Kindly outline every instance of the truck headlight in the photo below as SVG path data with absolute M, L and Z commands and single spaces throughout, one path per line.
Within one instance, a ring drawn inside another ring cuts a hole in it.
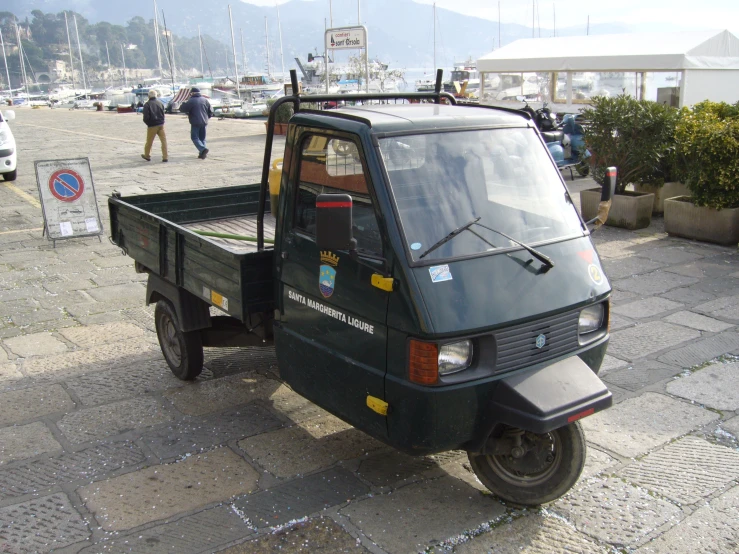
M 469 339 L 440 346 L 438 356 L 438 371 L 439 375 L 448 375 L 465 369 L 471 365 L 473 352 L 472 342 Z
M 11 140 L 11 136 L 9 132 L 8 131 L 3 129 L 4 130 L 0 130 L 0 146 L 5 146 L 6 144 L 10 144 Z
M 580 336 L 589 334 L 599 330 L 602 326 L 605 314 L 605 311 L 603 303 L 599 303 L 585 308 L 580 312 L 578 326 L 578 333 Z

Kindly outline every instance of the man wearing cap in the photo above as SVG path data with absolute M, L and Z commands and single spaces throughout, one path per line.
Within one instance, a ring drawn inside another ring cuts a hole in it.
M 164 127 L 165 120 L 164 107 L 161 101 L 158 101 L 156 90 L 149 90 L 148 95 L 148 100 L 143 107 L 143 120 L 147 127 L 147 135 L 144 152 L 141 157 L 147 161 L 151 161 L 150 155 L 154 137 L 158 136 L 160 140 L 162 152 L 162 162 L 168 162 L 167 143 Z
M 205 159 L 210 150 L 206 146 L 206 128 L 208 123 L 208 119 L 214 115 L 210 104 L 208 100 L 200 95 L 200 90 L 196 87 L 192 87 L 190 98 L 180 106 L 179 110 L 184 113 L 188 113 L 189 122 L 191 126 L 191 139 L 195 146 L 199 152 L 198 158 Z

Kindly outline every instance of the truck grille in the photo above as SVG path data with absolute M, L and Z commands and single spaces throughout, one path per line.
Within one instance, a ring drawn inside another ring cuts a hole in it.
M 562 356 L 579 348 L 578 331 L 579 310 L 553 316 L 502 330 L 494 333 L 497 349 L 495 373 L 510 371 L 535 364 Z M 544 335 L 544 345 L 537 348 L 537 338 Z

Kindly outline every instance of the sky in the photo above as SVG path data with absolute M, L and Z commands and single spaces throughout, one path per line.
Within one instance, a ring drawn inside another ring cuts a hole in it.
M 556 9 L 556 27 L 586 25 L 589 16 L 591 25 L 613 22 L 621 22 L 641 27 L 642 24 L 652 24 L 659 30 L 681 30 L 728 29 L 739 36 L 739 1 L 733 0 L 635 0 L 587 0 L 537 0 L 538 23 L 543 28 L 551 28 Z M 437 7 L 496 21 L 498 17 L 498 2 L 494 0 L 414 0 L 418 3 L 431 5 L 435 2 Z M 533 0 L 500 0 L 501 21 L 505 23 L 516 23 L 531 27 Z M 327 12 L 330 1 L 334 12 L 350 10 L 355 11 L 358 0 L 312 0 L 317 4 L 325 4 Z M 248 3 L 265 6 L 275 6 L 276 0 L 246 0 Z M 373 0 L 360 0 L 361 4 L 369 3 Z M 289 0 L 277 0 L 281 4 Z

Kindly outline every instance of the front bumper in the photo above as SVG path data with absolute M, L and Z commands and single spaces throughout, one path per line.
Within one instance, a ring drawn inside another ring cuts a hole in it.
M 17 155 L 15 147 L 2 147 L 0 150 L 0 173 L 4 173 L 13 171 L 16 169 L 17 161 Z

